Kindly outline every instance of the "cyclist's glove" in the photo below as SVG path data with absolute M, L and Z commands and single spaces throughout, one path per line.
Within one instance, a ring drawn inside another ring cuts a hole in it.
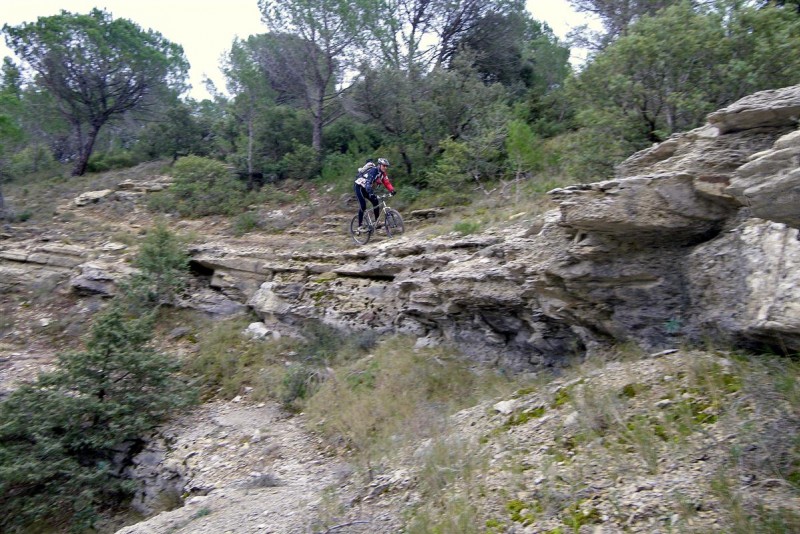
M 392 191 L 390 194 L 390 196 L 394 196 L 396 193 L 396 191 Z

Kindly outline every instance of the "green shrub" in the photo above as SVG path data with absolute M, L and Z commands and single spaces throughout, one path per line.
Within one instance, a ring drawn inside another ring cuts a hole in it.
M 169 190 L 151 192 L 146 198 L 146 206 L 151 212 L 160 213 L 177 213 L 178 211 L 176 198 Z
M 457 223 L 453 226 L 454 231 L 462 235 L 468 235 L 476 233 L 480 230 L 481 226 L 480 222 L 468 221 L 462 221 Z
M 304 180 L 310 180 L 315 178 L 319 175 L 321 168 L 317 154 L 312 147 L 295 142 L 293 151 L 285 155 L 281 161 L 281 165 L 285 178 L 289 179 Z
M 352 191 L 356 171 L 360 166 L 364 164 L 365 159 L 347 154 L 331 154 L 325 157 L 324 165 L 321 170 L 321 177 L 317 180 L 321 184 L 329 184 L 333 186 L 336 193 L 343 193 Z
M 30 532 L 32 527 L 83 532 L 89 531 L 101 512 L 122 504 L 133 491 L 131 483 L 120 476 L 121 465 L 114 462 L 116 458 L 167 418 L 175 410 L 192 402 L 191 392 L 177 377 L 177 363 L 171 358 L 155 351 L 149 345 L 153 316 L 126 317 L 121 307 L 113 305 L 95 320 L 85 351 L 59 355 L 55 370 L 41 375 L 37 380 L 14 391 L 0 406 L 0 530 L 7 532 Z
M 20 212 L 16 212 L 7 208 L 2 218 L 6 221 L 10 223 L 16 223 L 28 221 L 34 214 L 29 210 L 24 210 Z
M 323 371 L 319 368 L 309 365 L 294 363 L 288 367 L 284 376 L 280 396 L 280 400 L 286 407 L 293 408 L 297 400 L 303 400 L 308 398 L 319 389 L 320 384 L 324 381 L 324 376 Z
M 37 144 L 26 147 L 10 156 L 6 171 L 12 179 L 24 178 L 28 178 L 39 173 L 53 170 L 58 168 L 58 164 L 52 155 L 52 153 L 46 146 Z
M 284 205 L 293 203 L 295 199 L 294 195 L 289 192 L 284 191 L 271 184 L 266 184 L 261 189 L 258 195 L 259 197 L 258 202 L 263 203 L 267 203 L 271 205 Z
M 235 215 L 246 210 L 250 200 L 244 183 L 238 180 L 224 164 L 215 160 L 194 156 L 188 156 L 178 160 L 172 168 L 174 182 L 169 190 L 155 196 L 147 205 L 152 209 L 158 211 L 174 211 L 185 217 L 199 217 L 211 215 Z
M 91 156 L 87 165 L 88 172 L 103 172 L 116 169 L 128 168 L 133 166 L 137 163 L 131 152 L 120 150 L 117 150 L 108 152 L 95 154 Z
M 184 289 L 188 279 L 188 256 L 183 242 L 162 223 L 157 223 L 147 234 L 142 243 L 133 264 L 139 269 L 138 273 L 122 284 L 120 297 L 132 311 L 150 308 L 163 304 L 171 304 Z
M 351 343 L 358 344 L 361 336 L 351 336 L 344 332 L 320 322 L 315 321 L 305 324 L 302 331 L 305 341 L 297 349 L 297 359 L 304 362 L 320 365 L 330 365 L 340 358 L 343 349 Z
M 122 284 L 120 293 L 106 310 L 95 318 L 85 351 L 59 355 L 55 370 L 42 374 L 35 382 L 22 386 L 0 404 L 0 530 L 11 532 L 29 532 L 30 527 L 87 532 L 102 511 L 121 505 L 133 490 L 132 484 L 121 476 L 119 458 L 135 448 L 136 443 L 177 409 L 193 401 L 193 392 L 177 377 L 178 363 L 150 346 L 157 305 L 171 298 L 181 288 L 186 275 L 187 259 L 179 240 L 162 225 L 157 225 L 146 237 L 134 262 L 141 272 Z
M 260 222 L 258 212 L 248 211 L 238 215 L 233 222 L 233 231 L 236 236 L 240 236 L 257 229 L 260 227 Z

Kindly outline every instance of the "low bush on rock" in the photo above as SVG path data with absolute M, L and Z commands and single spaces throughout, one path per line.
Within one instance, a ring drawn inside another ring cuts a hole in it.
M 159 212 L 176 213 L 183 217 L 193 218 L 214 215 L 223 215 L 232 216 L 245 212 L 253 199 L 246 189 L 246 184 L 238 179 L 222 162 L 196 156 L 190 156 L 178 159 L 171 171 L 175 181 L 168 190 L 153 194 L 148 202 L 150 209 Z
M 35 524 L 82 532 L 91 528 L 101 512 L 121 505 L 133 490 L 132 484 L 121 476 L 119 460 L 140 445 L 140 439 L 162 422 L 173 412 L 191 401 L 190 391 L 177 376 L 177 362 L 168 356 L 157 352 L 149 346 L 152 317 L 130 318 L 119 307 L 113 306 L 97 318 L 84 351 L 59 356 L 55 370 L 41 374 L 37 380 L 16 390 L 0 406 L 0 530 L 7 532 L 27 532 Z
M 194 401 L 193 391 L 178 373 L 180 365 L 175 358 L 159 352 L 152 346 L 153 328 L 162 303 L 170 299 L 180 285 L 181 272 L 186 270 L 185 256 L 173 235 L 160 226 L 147 237 L 135 262 L 141 271 L 121 287 L 121 292 L 94 320 L 84 350 L 59 355 L 53 370 L 40 374 L 37 379 L 18 388 L 0 403 L 0 532 L 64 531 L 88 532 L 104 513 L 123 506 L 135 489 L 134 484 L 123 476 L 125 460 L 139 451 L 143 438 L 175 412 Z

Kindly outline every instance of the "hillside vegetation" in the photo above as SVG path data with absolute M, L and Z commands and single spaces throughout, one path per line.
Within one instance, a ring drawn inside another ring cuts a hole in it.
M 0 446 L 0 531 L 33 533 L 88 532 L 217 534 L 221 532 L 518 533 L 678 532 L 787 533 L 800 531 L 800 368 L 795 354 L 709 339 L 655 352 L 629 342 L 577 350 L 539 358 L 548 364 L 514 373 L 476 343 L 467 347 L 380 328 L 346 331 L 312 318 L 342 294 L 311 293 L 313 313 L 289 317 L 290 327 L 260 337 L 249 328 L 263 318 L 247 300 L 264 281 L 265 258 L 289 259 L 281 268 L 280 290 L 290 295 L 308 275 L 321 286 L 332 280 L 332 250 L 353 264 L 370 256 L 351 242 L 344 228 L 357 209 L 351 190 L 355 171 L 368 158 L 387 157 L 398 194 L 391 202 L 408 220 L 403 247 L 372 273 L 382 284 L 393 280 L 391 260 L 412 256 L 434 240 L 430 274 L 461 259 L 453 250 L 481 250 L 473 265 L 503 251 L 489 249 L 498 235 L 528 236 L 543 225 L 555 187 L 602 181 L 629 155 L 704 124 L 707 114 L 756 91 L 800 83 L 800 3 L 751 1 L 571 2 L 602 19 L 603 32 L 572 35 L 593 53 L 579 70 L 569 64 L 570 48 L 519 1 L 421 2 L 413 14 L 403 2 L 259 0 L 267 31 L 233 41 L 225 62 L 229 93 L 200 103 L 184 97 L 187 66 L 180 44 L 102 10 L 45 17 L 1 31 L 22 61 L 4 60 L 0 77 Z M 241 278 L 210 268 L 196 258 L 210 248 Z M 682 324 L 676 314 L 659 332 L 677 339 Z M 768 149 L 790 124 L 755 141 Z M 394 242 L 381 237 L 367 246 L 388 250 Z M 588 240 L 586 250 L 603 253 L 602 243 Z M 735 213 L 729 197 L 716 206 Z M 586 314 L 603 316 L 605 302 Z M 595 189 L 599 205 L 610 189 Z M 371 276 L 354 268 L 351 280 Z M 254 257 L 250 270 L 236 264 Z
M 123 418 L 115 421 L 115 439 L 91 438 L 92 447 L 75 447 L 63 414 L 67 406 L 42 410 L 40 404 L 85 388 L 84 369 L 91 369 L 107 336 L 131 332 L 131 348 L 105 353 L 124 358 L 168 358 L 171 364 L 141 369 L 146 380 L 165 380 L 153 373 L 173 369 L 203 404 L 186 412 L 177 408 L 186 400 L 158 395 L 158 403 L 173 402 L 164 432 L 177 436 L 185 417 L 200 418 L 215 406 L 280 405 L 303 435 L 303 450 L 318 441 L 322 489 L 297 488 L 286 468 L 291 449 L 267 462 L 255 451 L 290 445 L 264 438 L 278 427 L 250 418 L 239 431 L 246 456 L 235 456 L 241 478 L 262 472 L 264 479 L 240 490 L 235 476 L 230 488 L 141 524 L 151 532 L 193 532 L 248 531 L 247 520 L 224 513 L 231 503 L 216 502 L 216 495 L 226 495 L 240 506 L 280 510 L 302 505 L 303 515 L 274 523 L 277 532 L 321 532 L 346 523 L 350 532 L 581 532 L 600 527 L 611 532 L 794 532 L 800 523 L 797 501 L 800 450 L 796 438 L 800 371 L 794 357 L 746 353 L 711 344 L 651 355 L 633 345 L 620 345 L 588 360 L 563 361 L 560 369 L 516 375 L 476 364 L 453 347 L 419 348 L 406 336 L 348 335 L 312 322 L 302 329 L 304 338 L 255 342 L 243 334 L 249 318 L 214 319 L 170 305 L 186 279 L 184 246 L 223 238 L 244 247 L 266 240 L 278 249 L 352 247 L 342 227 L 354 206 L 337 207 L 339 194 L 305 186 L 307 201 L 294 205 L 291 182 L 285 182 L 252 213 L 283 212 L 280 228 L 266 223 L 242 230 L 236 217 L 211 215 L 197 219 L 168 219 L 177 233 L 155 226 L 153 211 L 119 212 L 113 202 L 87 210 L 62 209 L 81 192 L 124 180 L 144 181 L 166 168 L 151 165 L 70 180 L 70 188 L 9 189 L 11 199 L 31 194 L 34 217 L 11 228 L 10 239 L 29 232 L 88 245 L 112 240 L 128 243 L 144 278 L 132 278 L 101 315 L 89 314 L 92 330 L 72 322 L 76 311 L 100 302 L 57 288 L 6 292 L 3 354 L 38 352 L 47 355 L 31 370 L 54 369 L 6 397 L 2 414 L 5 529 L 25 532 L 35 523 L 46 533 L 92 527 L 104 533 L 134 519 L 118 508 L 137 493 L 136 484 L 119 487 L 112 472 L 94 471 L 91 487 L 80 477 L 82 491 L 52 494 L 27 474 L 23 485 L 18 462 L 35 457 L 39 474 L 55 475 L 55 455 L 20 447 L 22 440 L 47 438 L 88 477 L 88 462 L 102 468 L 125 424 Z M 411 238 L 475 235 L 509 223 L 506 216 L 543 209 L 537 193 L 523 189 L 517 202 L 498 195 L 494 205 L 479 192 L 469 208 L 410 226 Z M 234 453 L 229 436 L 208 440 L 210 449 L 197 451 L 197 473 Z M 328 215 L 341 222 L 330 235 L 315 224 L 303 229 L 306 204 L 330 205 Z M 153 415 L 134 424 L 158 424 L 165 405 L 130 397 L 140 415 L 151 409 Z M 99 431 L 107 426 L 83 406 L 70 420 L 80 422 L 81 439 L 90 439 L 88 421 L 95 419 Z M 282 486 L 317 497 L 293 502 L 288 494 L 269 505 L 264 500 Z M 146 312 L 155 314 L 155 329 L 119 320 Z M 162 490 L 161 502 L 149 512 L 172 508 L 182 497 Z M 101 401 L 99 414 L 129 408 Z M 56 214 L 45 227 L 37 226 L 38 213 Z M 32 372 L 6 377 L 7 391 L 18 378 L 37 376 Z M 81 512 L 52 516 L 54 505 Z M 26 413 L 36 409 L 43 418 L 35 426 Z M 134 445 L 144 427 L 130 426 Z M 134 525 L 124 532 L 145 532 Z

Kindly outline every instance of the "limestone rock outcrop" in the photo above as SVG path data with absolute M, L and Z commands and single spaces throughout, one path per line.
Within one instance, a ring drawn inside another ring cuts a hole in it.
M 800 129 L 780 138 L 775 144 L 772 150 L 754 154 L 746 164 L 737 169 L 727 192 L 733 196 L 744 206 L 748 206 L 752 216 L 784 223 L 795 228 L 800 226 L 800 186 Z
M 567 252 L 576 262 L 568 267 L 552 265 L 552 272 L 571 284 L 568 293 L 581 296 L 582 322 L 597 326 L 618 339 L 635 339 L 658 347 L 669 343 L 670 338 L 698 340 L 707 337 L 743 344 L 765 343 L 786 351 L 798 348 L 797 270 L 799 249 L 797 204 L 800 182 L 797 121 L 800 103 L 800 86 L 755 94 L 711 115 L 707 126 L 643 151 L 621 165 L 618 180 L 557 190 L 551 194 L 560 206 L 563 229 L 575 234 L 575 242 Z
M 270 336 L 301 335 L 306 321 L 320 321 L 349 332 L 405 333 L 416 337 L 419 345 L 453 342 L 472 358 L 519 370 L 558 365 L 571 357 L 584 355 L 609 342 L 632 340 L 652 350 L 668 349 L 680 343 L 716 339 L 737 345 L 765 345 L 784 351 L 800 350 L 800 244 L 798 240 L 800 183 L 800 85 L 755 94 L 711 114 L 706 125 L 639 152 L 620 164 L 613 180 L 561 188 L 549 192 L 555 208 L 541 216 L 518 217 L 483 233 L 469 236 L 450 234 L 432 238 L 419 237 L 409 223 L 406 235 L 357 247 L 347 241 L 342 220 L 337 246 L 308 243 L 285 246 L 265 235 L 249 241 L 207 239 L 190 250 L 196 291 L 180 305 L 218 316 L 255 311 Z M 0 291 L 43 280 L 66 279 L 78 294 L 110 296 L 128 269 L 121 256 L 95 248 L 62 245 L 34 240 L 0 246 Z M 103 202 L 125 201 L 118 194 L 132 191 L 139 196 L 163 186 L 160 182 L 140 190 L 122 185 Z
M 478 236 L 459 238 L 446 236 L 422 242 L 406 237 L 347 251 L 308 253 L 241 252 L 208 246 L 195 260 L 213 274 L 211 284 L 242 299 L 270 325 L 296 326 L 313 318 L 344 329 L 404 332 L 416 336 L 420 345 L 445 340 L 458 344 L 472 357 L 517 369 L 551 365 L 607 341 L 633 340 L 655 350 L 710 338 L 743 345 L 765 344 L 785 350 L 800 349 L 800 294 L 800 249 L 796 195 L 800 192 L 797 117 L 800 106 L 800 86 L 758 93 L 711 115 L 707 125 L 636 154 L 620 165 L 616 179 L 553 190 L 550 195 L 558 208 L 539 219 L 518 220 L 504 228 Z

